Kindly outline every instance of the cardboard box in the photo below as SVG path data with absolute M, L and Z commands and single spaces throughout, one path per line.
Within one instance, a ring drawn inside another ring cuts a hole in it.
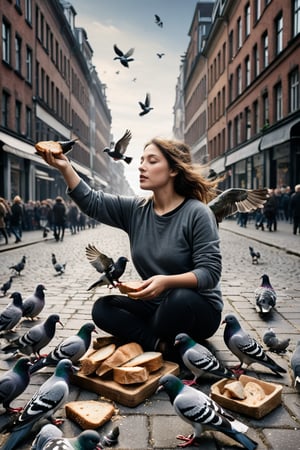
M 242 383 L 243 387 L 250 381 L 256 383 L 263 389 L 265 396 L 262 400 L 256 400 L 254 405 L 249 399 L 240 400 L 233 398 L 229 398 L 225 391 L 226 385 L 233 381 L 232 380 L 226 379 L 222 379 L 211 386 L 211 398 L 224 408 L 258 419 L 262 418 L 274 409 L 281 404 L 281 400 L 282 386 L 278 384 L 269 382 L 265 382 L 253 377 L 250 377 L 246 375 L 240 375 L 239 381 Z

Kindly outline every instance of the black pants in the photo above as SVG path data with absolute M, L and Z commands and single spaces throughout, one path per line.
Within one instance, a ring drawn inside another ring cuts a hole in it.
M 221 322 L 221 311 L 217 311 L 211 304 L 196 291 L 189 289 L 176 289 L 165 292 L 160 298 L 152 300 L 135 300 L 123 295 L 109 295 L 99 298 L 94 304 L 92 310 L 92 317 L 96 325 L 101 329 L 127 342 L 138 342 L 145 351 L 155 350 L 158 338 L 173 345 L 175 336 L 181 332 L 185 332 L 198 342 L 205 340 L 216 332 Z

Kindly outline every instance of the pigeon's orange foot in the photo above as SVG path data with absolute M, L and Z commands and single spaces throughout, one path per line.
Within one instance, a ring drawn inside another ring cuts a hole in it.
M 7 410 L 8 413 L 11 414 L 18 413 L 22 412 L 24 408 L 23 407 L 19 407 L 15 408 L 9 407 Z
M 61 425 L 65 422 L 63 421 L 65 420 L 61 419 L 56 418 L 58 419 L 53 419 L 52 422 L 53 425 Z
M 234 373 L 234 374 L 238 379 L 239 377 L 239 376 L 244 374 L 245 372 L 245 370 L 240 367 L 242 366 L 236 366 L 229 369 Z
M 184 385 L 191 386 L 195 384 L 197 384 L 195 380 L 195 379 L 190 380 L 186 379 L 187 380 L 181 380 Z
M 192 445 L 195 446 L 199 445 L 198 439 L 192 434 L 187 436 L 183 435 L 177 435 L 176 438 L 182 441 L 184 441 L 184 443 L 178 444 L 179 447 L 184 448 Z

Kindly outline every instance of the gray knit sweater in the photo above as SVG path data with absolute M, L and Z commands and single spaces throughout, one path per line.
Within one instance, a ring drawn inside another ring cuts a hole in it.
M 197 276 L 199 293 L 212 303 L 217 310 L 222 310 L 223 305 L 220 287 L 220 281 L 222 265 L 218 231 L 214 214 L 208 206 L 195 199 L 190 199 L 171 213 L 160 217 L 154 212 L 152 199 L 145 203 L 143 199 L 134 196 L 130 197 L 108 194 L 101 191 L 93 191 L 82 179 L 78 186 L 68 193 L 84 213 L 102 223 L 122 229 L 128 234 L 130 243 L 132 261 L 141 278 L 145 279 L 158 274 L 168 275 L 179 274 L 191 271 Z

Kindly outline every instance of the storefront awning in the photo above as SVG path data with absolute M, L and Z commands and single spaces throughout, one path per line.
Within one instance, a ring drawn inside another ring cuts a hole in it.
M 271 147 L 274 147 L 284 143 L 289 140 L 290 140 L 290 136 L 291 128 L 295 125 L 299 123 L 300 123 L 300 119 L 295 119 L 295 120 L 278 128 L 277 129 L 266 134 L 262 137 L 260 145 L 260 149 L 261 151 Z
M 219 174 L 225 171 L 225 158 L 224 156 L 220 158 L 209 163 L 209 167 L 214 170 L 217 174 Z
M 50 177 L 48 173 L 40 170 L 35 170 L 35 174 L 36 178 L 37 178 L 49 181 L 54 181 L 55 179 L 56 178 Z
M 260 139 L 257 139 L 247 144 L 236 151 L 227 155 L 226 160 L 226 167 L 228 167 L 237 162 L 246 159 L 246 158 L 258 153 L 259 151 L 259 147 Z
M 16 138 L 2 132 L 0 132 L 0 141 L 4 142 L 3 150 L 18 157 L 32 160 L 44 166 L 48 166 L 48 164 L 38 155 L 36 153 L 35 147 Z

